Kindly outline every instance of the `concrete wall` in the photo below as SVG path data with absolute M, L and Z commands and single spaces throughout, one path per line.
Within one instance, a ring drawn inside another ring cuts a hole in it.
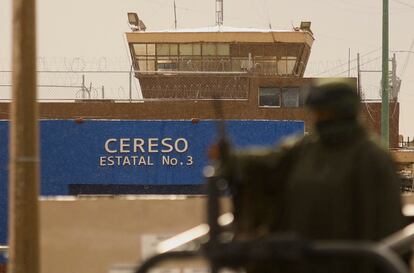
M 115 264 L 133 264 L 141 261 L 142 256 L 143 238 L 147 241 L 156 235 L 173 235 L 193 227 L 205 221 L 204 207 L 205 197 L 173 198 L 155 198 L 148 197 L 128 199 L 129 198 L 119 198 L 79 199 L 69 199 L 65 201 L 47 200 L 41 201 L 41 273 L 101 273 L 108 272 L 110 267 Z M 197 267 L 202 265 L 197 262 Z
M 154 235 L 171 235 L 184 231 L 201 223 L 205 222 L 205 197 L 161 197 L 155 198 L 151 197 L 129 198 L 123 197 L 109 198 L 68 199 L 61 201 L 51 199 L 42 201 L 40 206 L 41 212 L 41 273 L 101 273 L 108 272 L 110 267 L 116 264 L 132 264 L 142 262 L 143 241 Z M 173 264 L 174 268 L 182 267 L 191 268 L 200 268 L 205 265 L 199 261 L 184 265 Z M 407 204 L 414 204 L 414 195 L 404 195 L 403 202 Z M 224 211 L 228 211 L 231 207 L 228 199 L 222 201 Z
M 84 199 L 42 200 L 40 204 L 41 216 L 41 273 L 100 273 L 109 272 L 110 267 L 116 264 L 134 264 L 142 261 L 142 249 L 143 237 L 147 238 L 153 235 L 167 235 L 181 232 L 205 221 L 205 197 L 199 197 L 181 198 L 176 196 L 175 198 L 170 197 L 158 198 L 147 197 L 135 198 L 122 197 L 114 198 L 92 198 Z M 403 202 L 407 204 L 414 204 L 414 195 L 403 195 Z M 200 268 L 205 265 L 199 261 L 184 266 L 188 268 Z M 229 210 L 229 200 L 223 200 L 224 210 Z M 5 266 L 0 264 L 0 273 L 5 273 Z M 174 264 L 174 269 L 182 265 Z

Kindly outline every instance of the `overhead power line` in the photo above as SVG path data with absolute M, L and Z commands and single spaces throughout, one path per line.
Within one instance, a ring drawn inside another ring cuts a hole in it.
M 414 8 L 414 5 L 404 2 L 400 0 L 391 0 L 399 4 L 412 8 Z
M 332 71 L 337 69 L 338 68 L 349 65 L 348 64 L 348 60 L 347 62 L 343 63 L 328 69 L 315 75 L 316 76 L 318 76 Z M 381 49 L 381 47 L 380 47 L 376 49 L 368 52 L 361 55 L 359 56 L 363 57 L 371 54 Z M 349 62 L 354 62 L 358 59 L 356 57 Z M 347 69 L 346 71 L 348 71 Z
M 363 63 L 361 63 L 361 67 L 362 66 L 366 64 L 368 64 L 377 60 L 381 58 L 383 56 L 379 56 L 375 58 Z M 339 73 L 334 75 L 334 76 L 338 76 L 349 71 L 347 70 L 349 69 L 345 70 Z M 352 70 L 357 68 L 357 66 L 356 66 L 355 66 L 350 69 Z

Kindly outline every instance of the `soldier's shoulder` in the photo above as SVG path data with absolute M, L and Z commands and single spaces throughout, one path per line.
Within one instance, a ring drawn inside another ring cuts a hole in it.
M 289 136 L 282 140 L 279 146 L 280 148 L 285 149 L 293 149 L 310 145 L 316 141 L 315 137 L 312 135 L 291 135 L 293 136 Z
M 371 158 L 374 160 L 377 159 L 381 159 L 392 160 L 391 155 L 388 149 L 387 150 L 381 142 L 381 141 L 379 137 L 373 134 L 368 134 L 366 140 L 361 144 L 363 144 L 361 148 L 360 147 L 361 153 L 362 153 Z

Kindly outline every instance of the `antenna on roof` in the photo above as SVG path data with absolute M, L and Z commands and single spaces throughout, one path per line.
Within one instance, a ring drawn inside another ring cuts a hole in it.
M 223 7 L 223 0 L 216 0 L 216 26 L 222 26 L 223 24 L 223 12 L 224 14 Z
M 176 4 L 175 0 L 174 1 L 174 20 L 175 18 L 174 23 L 175 29 L 177 29 L 177 17 L 176 8 Z

